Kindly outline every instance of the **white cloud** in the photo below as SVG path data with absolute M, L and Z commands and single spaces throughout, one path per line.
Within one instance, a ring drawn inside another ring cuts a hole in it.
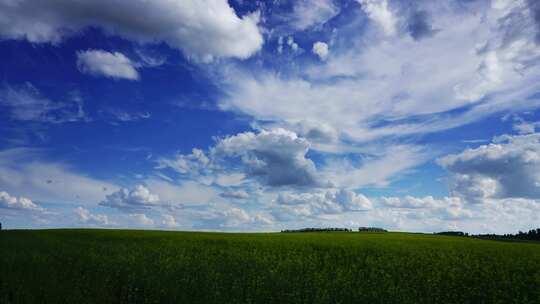
M 87 50 L 77 52 L 77 68 L 83 73 L 96 76 L 103 76 L 120 79 L 138 80 L 140 76 L 136 69 L 134 64 L 130 59 L 120 52 L 115 52 L 113 53 L 102 50 Z
M 239 199 L 245 199 L 249 198 L 249 194 L 246 191 L 242 190 L 227 189 L 227 190 L 221 193 L 220 192 L 220 196 L 224 198 Z
M 439 164 L 452 174 L 451 191 L 473 202 L 481 202 L 489 198 L 514 198 L 519 197 L 536 199 L 540 198 L 540 133 L 534 133 L 525 135 L 505 135 L 495 138 L 494 142 L 474 149 L 468 149 L 458 154 L 446 156 L 438 160 Z
M 184 181 L 180 184 L 176 184 L 171 181 L 164 181 L 153 178 L 144 181 L 145 183 L 151 191 L 152 193 L 156 193 L 162 201 L 169 202 L 173 202 L 165 207 L 175 207 L 182 208 L 182 204 L 186 203 L 193 204 L 207 204 L 220 198 L 219 192 L 214 188 L 204 184 L 189 180 Z
M 200 149 L 194 148 L 191 154 L 179 154 L 173 159 L 169 159 L 163 158 L 158 161 L 158 168 L 171 168 L 178 172 L 182 174 L 206 175 L 210 173 L 215 169 L 217 169 L 214 164 L 211 163 L 209 158 L 204 151 Z
M 297 220 L 298 218 L 313 217 L 329 214 L 338 214 L 346 212 L 363 211 L 372 209 L 372 202 L 365 196 L 346 189 L 336 189 L 319 192 L 291 193 L 280 193 L 274 202 L 275 204 L 271 214 L 282 221 L 293 220 Z
M 395 208 L 412 209 L 416 210 L 421 209 L 427 210 L 427 212 L 419 212 L 417 211 L 408 213 L 408 215 L 418 219 L 429 217 L 437 217 L 443 220 L 459 220 L 468 219 L 473 217 L 473 212 L 465 207 L 465 203 L 460 197 L 444 197 L 440 199 L 437 199 L 431 196 L 421 197 L 407 196 L 403 198 L 395 197 L 381 197 L 378 201 L 383 205 L 387 207 Z
M 160 200 L 158 195 L 151 193 L 149 189 L 142 185 L 137 185 L 131 190 L 123 188 L 111 194 L 106 196 L 106 199 L 101 202 L 100 201 L 100 205 L 126 211 L 141 209 L 146 209 L 150 207 L 156 206 L 160 204 Z
M 253 13 L 239 18 L 226 0 L 190 0 L 178 1 L 158 0 L 154 1 L 136 0 L 129 1 L 115 0 L 74 1 L 66 0 L 45 0 L 37 2 L 29 0 L 0 1 L 0 36 L 11 39 L 24 39 L 38 43 L 48 42 L 59 43 L 65 35 L 73 34 L 84 28 L 92 26 L 100 28 L 108 33 L 143 43 L 153 43 L 164 42 L 174 48 L 180 49 L 189 57 L 200 60 L 209 61 L 215 58 L 233 57 L 238 58 L 247 58 L 260 49 L 263 43 L 263 37 L 257 25 L 259 21 L 259 13 Z
M 79 204 L 94 204 L 104 199 L 106 195 L 119 188 L 110 182 L 98 180 L 80 173 L 74 170 L 69 166 L 63 163 L 53 162 L 45 160 L 43 155 L 45 151 L 34 149 L 19 148 L 0 151 L 0 184 L 5 191 L 14 194 L 24 194 L 32 198 L 41 202 L 47 202 L 69 204 L 77 202 Z
M 287 39 L 287 45 L 289 45 L 293 52 L 294 52 L 298 51 L 299 47 L 297 43 L 295 41 L 294 43 L 294 38 L 291 36 L 290 35 Z
M 329 51 L 328 49 L 328 45 L 324 42 L 318 41 L 313 44 L 312 51 L 315 54 L 323 61 L 327 59 Z
M 429 155 L 422 147 L 409 145 L 395 145 L 388 147 L 375 145 L 375 152 L 380 154 L 367 153 L 362 160 L 361 165 L 356 165 L 347 158 L 331 158 L 325 161 L 325 164 L 321 171 L 322 175 L 336 185 L 344 187 L 351 187 L 372 186 L 383 187 L 388 185 L 392 179 L 404 174 L 413 168 L 421 164 L 427 160 Z
M 179 226 L 177 222 L 176 221 L 175 217 L 169 214 L 163 214 L 162 217 L 162 224 L 169 228 L 175 228 Z
M 451 6 L 433 4 L 433 24 L 438 30 L 437 34 L 417 42 L 407 32 L 380 40 L 369 31 L 358 34 L 346 32 L 349 43 L 345 46 L 336 45 L 324 63 L 301 63 L 300 67 L 287 73 L 278 70 L 258 69 L 252 71 L 230 68 L 223 74 L 224 87 L 229 94 L 220 101 L 220 107 L 225 110 L 238 111 L 252 116 L 259 121 L 285 125 L 292 121 L 308 120 L 326 124 L 340 131 L 340 136 L 356 143 L 435 132 L 455 127 L 475 121 L 497 112 L 522 110 L 540 105 L 539 98 L 530 98 L 540 87 L 537 80 L 540 75 L 537 57 L 540 51 L 540 46 L 535 43 L 536 28 L 526 10 L 519 11 L 520 19 L 505 17 L 510 13 L 499 12 L 481 5 L 471 6 L 469 10 L 460 10 Z M 439 54 L 445 54 L 443 61 Z
M 137 213 L 133 214 L 129 214 L 128 217 L 130 219 L 136 223 L 137 225 L 148 226 L 153 226 L 154 224 L 154 220 L 153 220 L 145 215 L 145 214 L 140 213 Z
M 199 222 L 194 227 L 201 229 L 219 229 L 236 230 L 241 229 L 245 231 L 248 230 L 256 230 L 262 227 L 267 227 L 273 223 L 272 219 L 268 216 L 260 212 L 249 213 L 244 209 L 232 206 L 223 205 L 215 206 L 217 205 L 212 205 L 199 211 L 192 212 L 191 215 L 196 222 Z
M 209 149 L 208 155 L 200 150 L 194 149 L 192 153 L 187 155 L 181 154 L 172 159 L 163 159 L 159 161 L 159 168 L 171 168 L 182 174 L 191 174 L 198 178 L 202 175 L 213 176 L 220 172 L 232 173 L 239 170 L 248 177 L 260 180 L 261 182 L 270 186 L 319 186 L 325 184 L 318 179 L 316 167 L 312 160 L 305 158 L 310 146 L 308 141 L 304 138 L 298 137 L 296 133 L 280 128 L 270 130 L 262 130 L 258 133 L 246 132 L 219 139 L 215 145 Z
M 41 211 L 44 209 L 33 203 L 29 198 L 12 196 L 8 193 L 4 191 L 0 191 L 0 208 L 14 209 L 18 210 Z
M 75 212 L 78 217 L 79 221 L 86 224 L 97 225 L 105 225 L 103 226 L 111 225 L 112 223 L 109 219 L 107 215 L 101 214 L 92 214 L 88 209 L 81 207 L 75 208 Z
M 21 121 L 27 121 L 49 123 L 60 123 L 82 121 L 86 119 L 85 113 L 83 109 L 83 100 L 76 94 L 72 94 L 68 100 L 57 101 L 46 98 L 41 93 L 35 86 L 30 83 L 26 83 L 21 86 L 4 86 L 0 91 L 0 107 L 6 107 L 10 115 L 11 119 Z
M 302 0 L 300 1 L 295 1 L 291 18 L 293 27 L 298 30 L 305 30 L 325 23 L 339 13 L 339 8 L 335 5 L 333 0 Z
M 370 19 L 383 29 L 384 33 L 387 35 L 395 35 L 397 30 L 396 27 L 397 19 L 389 7 L 387 0 L 358 0 L 363 10 Z

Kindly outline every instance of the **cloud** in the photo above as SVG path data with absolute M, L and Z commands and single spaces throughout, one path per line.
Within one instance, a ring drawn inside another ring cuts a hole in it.
M 128 217 L 130 219 L 138 225 L 147 226 L 153 226 L 154 224 L 154 220 L 153 220 L 145 215 L 146 214 L 139 213 L 135 213 L 133 214 L 129 214 Z
M 19 86 L 11 86 L 5 85 L 0 90 L 0 108 L 5 108 L 10 114 L 11 119 L 19 121 L 51 123 L 61 123 L 81 121 L 87 120 L 83 107 L 83 100 L 76 94 L 71 94 L 69 99 L 62 101 L 51 100 L 42 96 L 41 92 L 36 87 L 29 82 Z
M 283 221 L 294 220 L 299 218 L 314 217 L 329 214 L 338 214 L 346 212 L 363 211 L 372 209 L 372 202 L 365 196 L 346 189 L 335 189 L 319 192 L 291 193 L 280 193 L 274 203 L 275 205 L 271 212 L 277 218 Z
M 249 226 L 266 226 L 272 224 L 273 222 L 270 218 L 260 213 L 254 214 L 250 214 L 243 209 L 235 207 L 225 207 L 218 209 L 210 209 L 198 214 L 198 215 L 202 220 L 202 227 L 215 228 L 240 228 L 249 229 Z
M 319 41 L 318 41 L 313 44 L 312 51 L 315 54 L 321 59 L 319 60 L 326 60 L 329 52 L 328 50 L 328 46 L 326 43 Z
M 407 32 L 380 39 L 370 31 L 348 32 L 337 38 L 348 40 L 345 46 L 335 42 L 331 54 L 325 62 L 300 62 L 298 68 L 285 71 L 269 68 L 228 68 L 222 75 L 224 89 L 228 94 L 219 101 L 220 109 L 234 111 L 252 116 L 258 121 L 284 126 L 291 122 L 305 120 L 327 124 L 340 133 L 340 137 L 356 143 L 437 132 L 470 123 L 502 111 L 516 111 L 539 107 L 540 100 L 534 95 L 540 87 L 537 80 L 540 75 L 539 61 L 540 47 L 535 41 L 536 29 L 527 10 L 517 7 L 511 10 L 497 9 L 478 4 L 465 11 L 435 3 L 428 13 L 433 14 L 432 27 L 438 30 L 437 35 L 418 41 L 412 40 Z M 446 54 L 442 61 L 439 54 Z M 508 18 L 515 15 L 520 18 Z
M 431 196 L 421 197 L 405 196 L 404 198 L 394 197 L 381 197 L 378 201 L 383 205 L 387 207 L 395 208 L 412 209 L 416 210 L 423 209 L 430 211 L 428 213 L 420 212 L 410 213 L 408 214 L 417 218 L 429 217 L 431 216 L 440 218 L 444 220 L 459 220 L 468 219 L 473 217 L 473 212 L 465 207 L 465 202 L 459 197 L 444 197 L 440 199 L 437 199 Z
M 452 192 L 473 202 L 481 202 L 489 198 L 525 198 L 536 199 L 540 198 L 540 133 L 534 133 L 523 135 L 505 135 L 495 138 L 493 142 L 487 145 L 483 145 L 473 149 L 467 149 L 459 154 L 449 155 L 439 159 L 438 163 L 452 174 L 451 187 Z
M 153 1 L 135 0 L 131 1 L 117 0 L 96 0 L 92 1 L 46 0 L 40 1 L 21 0 L 17 1 L 1 1 L 0 6 L 0 35 L 9 39 L 26 39 L 31 42 L 40 43 L 58 43 L 67 35 L 71 35 L 87 27 L 97 27 L 112 35 L 116 35 L 142 43 L 155 43 L 164 42 L 174 48 L 182 50 L 186 56 L 199 60 L 209 61 L 215 58 L 233 57 L 243 59 L 249 57 L 260 49 L 263 43 L 263 37 L 258 27 L 259 17 L 258 11 L 239 18 L 226 0 L 197 0 L 175 1 L 159 0 Z
M 169 159 L 163 158 L 158 161 L 158 168 L 169 168 L 173 169 L 179 173 L 184 174 L 205 175 L 210 173 L 214 170 L 219 168 L 212 164 L 209 158 L 204 151 L 200 149 L 194 148 L 191 154 L 179 154 L 173 159 Z
M 77 52 L 77 68 L 83 73 L 96 76 L 102 76 L 119 79 L 138 80 L 140 77 L 132 61 L 122 53 L 116 52 L 113 53 L 102 50 L 87 50 Z
M 103 206 L 119 209 L 123 211 L 140 210 L 159 205 L 160 201 L 159 196 L 150 192 L 150 190 L 143 185 L 136 185 L 133 189 L 129 190 L 130 189 L 123 188 L 111 194 L 106 196 L 106 199 L 99 203 Z
M 325 184 L 318 179 L 316 167 L 312 160 L 305 158 L 310 146 L 306 139 L 299 137 L 294 132 L 279 128 L 270 130 L 262 130 L 258 133 L 246 132 L 222 138 L 206 153 L 202 150 L 194 149 L 191 154 L 181 154 L 171 159 L 160 159 L 158 168 L 171 168 L 182 174 L 188 174 L 196 177 L 205 176 L 213 176 L 220 172 L 233 173 L 239 171 L 245 174 L 249 178 L 254 178 L 269 186 L 320 186 Z
M 396 27 L 397 20 L 393 13 L 390 9 L 387 0 L 357 0 L 361 5 L 362 9 L 371 20 L 381 27 L 386 35 L 395 35 L 397 30 Z
M 41 202 L 46 202 L 67 204 L 71 204 L 76 202 L 80 204 L 94 204 L 104 199 L 106 195 L 119 188 L 117 186 L 109 182 L 96 179 L 85 175 L 76 171 L 65 163 L 48 161 L 44 155 L 46 150 L 21 148 L 0 151 L 0 184 L 4 190 L 10 193 L 24 194 Z
M 162 224 L 169 228 L 175 228 L 179 226 L 177 222 L 176 221 L 175 217 L 169 214 L 163 214 L 162 217 Z
M 104 226 L 111 225 L 112 223 L 109 219 L 107 215 L 101 214 L 92 214 L 88 209 L 81 207 L 76 207 L 75 212 L 78 217 L 79 221 L 85 224 Z
M 34 203 L 29 198 L 12 196 L 8 193 L 4 191 L 0 191 L 0 208 L 12 209 L 16 210 L 39 211 L 45 210 Z
M 365 153 L 363 157 L 358 157 L 351 159 L 361 161 L 360 165 L 355 164 L 350 158 L 329 158 L 321 170 L 322 175 L 336 185 L 344 187 L 351 187 L 372 186 L 383 187 L 388 185 L 392 179 L 400 175 L 406 174 L 409 170 L 423 163 L 429 158 L 430 154 L 421 146 L 407 145 L 394 145 L 390 147 L 380 146 L 374 145 L 374 153 Z
M 303 0 L 294 2 L 293 10 L 291 18 L 291 22 L 293 27 L 298 30 L 305 30 L 325 23 L 339 13 L 339 7 L 335 5 L 334 0 Z
M 220 192 L 220 196 L 224 198 L 239 199 L 245 199 L 249 198 L 249 194 L 246 191 L 242 190 L 234 190 L 228 189 L 228 190 L 221 193 Z

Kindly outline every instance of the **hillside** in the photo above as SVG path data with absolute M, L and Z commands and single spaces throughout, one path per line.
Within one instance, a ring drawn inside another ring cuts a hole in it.
M 281 233 L 238 234 L 120 230 L 14 230 L 0 232 L 0 303 L 540 303 L 540 244 L 499 242 L 466 238 L 433 235 L 398 233 Z

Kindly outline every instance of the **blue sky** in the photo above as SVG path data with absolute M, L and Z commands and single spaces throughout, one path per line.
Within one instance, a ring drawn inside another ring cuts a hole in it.
M 313 226 L 380 226 L 393 230 L 426 232 L 457 229 L 472 232 L 512 232 L 536 227 L 540 221 L 540 147 L 539 119 L 540 91 L 540 6 L 534 1 L 395 1 L 391 0 L 213 1 L 58 1 L 0 0 L 0 221 L 8 228 L 89 227 L 240 231 L 266 231 Z

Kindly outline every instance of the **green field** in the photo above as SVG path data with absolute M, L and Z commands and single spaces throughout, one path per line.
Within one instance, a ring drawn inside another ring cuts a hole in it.
M 242 234 L 109 230 L 61 230 L 17 231 L 0 231 L 0 303 L 521 303 L 540 303 L 540 244 L 530 243 L 499 242 L 457 237 L 399 233 L 296 233 Z

